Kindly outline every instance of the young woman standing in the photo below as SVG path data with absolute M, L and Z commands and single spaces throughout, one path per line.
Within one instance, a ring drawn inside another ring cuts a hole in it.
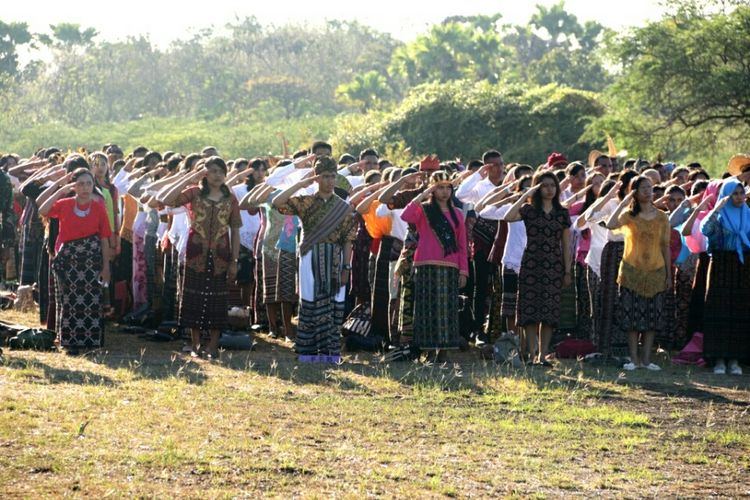
M 551 366 L 546 359 L 553 330 L 559 324 L 561 291 L 572 284 L 571 267 L 572 263 L 570 239 L 570 216 L 560 203 L 560 188 L 556 174 L 546 171 L 535 174 L 529 191 L 511 206 L 504 218 L 507 222 L 523 221 L 526 229 L 527 243 L 521 263 L 518 280 L 517 324 L 524 329 L 532 363 Z M 527 202 L 529 196 L 532 202 Z
M 39 214 L 58 221 L 59 232 L 55 244 L 55 255 L 50 265 L 55 279 L 55 294 L 56 314 L 55 329 L 61 345 L 72 355 L 78 354 L 78 348 L 101 347 L 103 343 L 102 296 L 102 284 L 110 281 L 108 237 L 112 234 L 106 209 L 100 198 L 94 196 L 95 181 L 88 169 L 78 168 L 70 178 L 72 182 L 60 188 L 55 185 L 50 187 L 57 190 L 39 208 Z M 61 198 L 72 190 L 76 193 L 73 197 Z
M 414 256 L 414 342 L 422 350 L 437 350 L 437 360 L 443 360 L 445 349 L 458 349 L 460 345 L 459 338 L 458 289 L 465 286 L 468 275 L 467 237 L 462 212 L 452 205 L 453 187 L 446 172 L 434 172 L 430 179 L 430 186 L 408 204 L 401 215 L 402 220 L 415 226 L 420 236 Z
M 225 183 L 227 168 L 225 162 L 218 155 L 207 159 L 203 167 L 199 168 L 172 187 L 160 201 L 167 206 L 178 207 L 189 204 L 190 228 L 187 245 L 184 283 L 179 306 L 178 326 L 191 329 L 192 345 L 191 357 L 199 357 L 201 331 L 209 330 L 210 336 L 207 355 L 216 359 L 220 332 L 228 327 L 228 282 L 233 282 L 236 277 L 240 245 L 239 232 L 241 221 L 237 200 Z M 200 187 L 192 185 L 200 181 Z
M 606 223 L 610 230 L 620 229 L 624 237 L 624 251 L 618 275 L 619 293 L 618 319 L 620 327 L 627 332 L 630 361 L 622 366 L 626 371 L 642 367 L 655 371 L 662 369 L 651 361 L 651 351 L 655 335 L 664 330 L 667 320 L 665 313 L 666 291 L 671 287 L 670 228 L 668 216 L 653 205 L 653 185 L 648 177 L 641 175 L 631 181 L 630 192 L 620 203 Z M 642 340 L 643 348 L 639 353 L 639 340 Z

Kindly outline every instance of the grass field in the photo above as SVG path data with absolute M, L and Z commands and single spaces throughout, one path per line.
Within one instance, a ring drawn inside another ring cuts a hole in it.
M 259 334 L 254 352 L 224 352 L 220 363 L 187 360 L 180 352 L 180 343 L 152 343 L 131 335 L 109 332 L 105 350 L 74 359 L 63 354 L 6 350 L 0 369 L 0 489 L 3 497 L 205 497 L 280 496 L 360 498 L 364 496 L 429 497 L 552 497 L 585 496 L 624 497 L 750 496 L 750 377 L 719 377 L 700 369 L 665 366 L 664 372 L 622 372 L 615 368 L 593 368 L 571 361 L 558 363 L 553 369 L 509 369 L 479 360 L 474 350 L 455 357 L 452 364 L 440 366 L 416 363 L 381 364 L 370 354 L 351 355 L 342 366 L 309 366 L 297 364 L 288 346 Z M 33 316 L 3 312 L 2 319 L 32 324 Z

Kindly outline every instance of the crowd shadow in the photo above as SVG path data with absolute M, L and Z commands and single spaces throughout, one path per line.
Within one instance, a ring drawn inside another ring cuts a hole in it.
M 627 398 L 617 391 L 605 388 L 608 383 L 638 388 L 653 396 L 668 398 L 683 398 L 705 403 L 750 406 L 750 397 L 743 399 L 735 389 L 750 389 L 750 377 L 720 377 L 698 367 L 669 366 L 668 361 L 663 372 L 636 371 L 627 373 L 617 366 L 594 366 L 575 360 L 562 360 L 553 368 L 523 366 L 516 368 L 480 358 L 478 349 L 449 353 L 450 361 L 446 363 L 433 363 L 417 360 L 382 363 L 378 353 L 360 352 L 346 353 L 341 364 L 317 364 L 299 363 L 291 345 L 263 334 L 252 334 L 254 350 L 223 350 L 219 361 L 197 360 L 191 358 L 181 350 L 187 341 L 152 342 L 133 334 L 122 333 L 114 328 L 108 333 L 106 347 L 83 354 L 84 361 L 116 370 L 127 369 L 139 378 L 156 380 L 178 378 L 194 385 L 202 385 L 209 379 L 212 366 L 274 378 L 297 385 L 321 385 L 347 392 L 367 393 L 373 391 L 372 379 L 382 378 L 406 387 L 426 387 L 455 392 L 464 391 L 480 394 L 487 390 L 487 382 L 498 377 L 512 377 L 525 380 L 540 389 L 558 388 L 573 391 L 592 383 L 602 383 L 596 392 L 599 398 L 614 401 Z M 116 386 L 119 382 L 111 377 L 83 369 L 72 369 L 56 367 L 36 359 L 14 358 L 11 351 L 6 354 L 5 365 L 13 369 L 40 370 L 49 383 Z

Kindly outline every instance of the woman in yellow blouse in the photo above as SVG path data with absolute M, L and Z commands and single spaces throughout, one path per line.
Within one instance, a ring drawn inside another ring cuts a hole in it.
M 623 366 L 627 371 L 642 367 L 652 370 L 660 370 L 659 366 L 650 361 L 651 350 L 656 332 L 661 332 L 666 326 L 667 319 L 664 314 L 665 298 L 671 282 L 670 250 L 670 229 L 668 216 L 653 205 L 653 186 L 648 177 L 638 176 L 631 181 L 629 194 L 624 198 L 607 222 L 607 227 L 612 230 L 618 229 L 624 236 L 624 252 L 618 273 L 619 301 L 618 319 L 622 329 L 628 332 L 630 361 Z M 643 352 L 637 349 L 642 334 Z

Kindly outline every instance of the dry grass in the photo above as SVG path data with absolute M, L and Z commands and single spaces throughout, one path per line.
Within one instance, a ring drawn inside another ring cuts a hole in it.
M 0 370 L 0 478 L 4 497 L 90 496 L 223 497 L 249 496 L 360 497 L 364 495 L 478 497 L 513 496 L 604 496 L 608 497 L 750 495 L 750 377 L 717 377 L 699 370 L 670 367 L 659 373 L 595 369 L 572 363 L 561 363 L 551 370 L 509 370 L 479 361 L 474 353 L 463 354 L 449 367 L 410 363 L 381 366 L 370 354 L 351 357 L 342 366 L 300 366 L 284 344 L 259 335 L 256 352 L 225 352 L 221 363 L 193 362 L 181 355 L 179 343 L 160 344 L 143 341 L 135 336 L 112 332 L 107 337 L 107 350 L 76 358 L 54 353 L 6 351 Z M 33 316 L 2 313 L 2 320 L 32 321 Z

